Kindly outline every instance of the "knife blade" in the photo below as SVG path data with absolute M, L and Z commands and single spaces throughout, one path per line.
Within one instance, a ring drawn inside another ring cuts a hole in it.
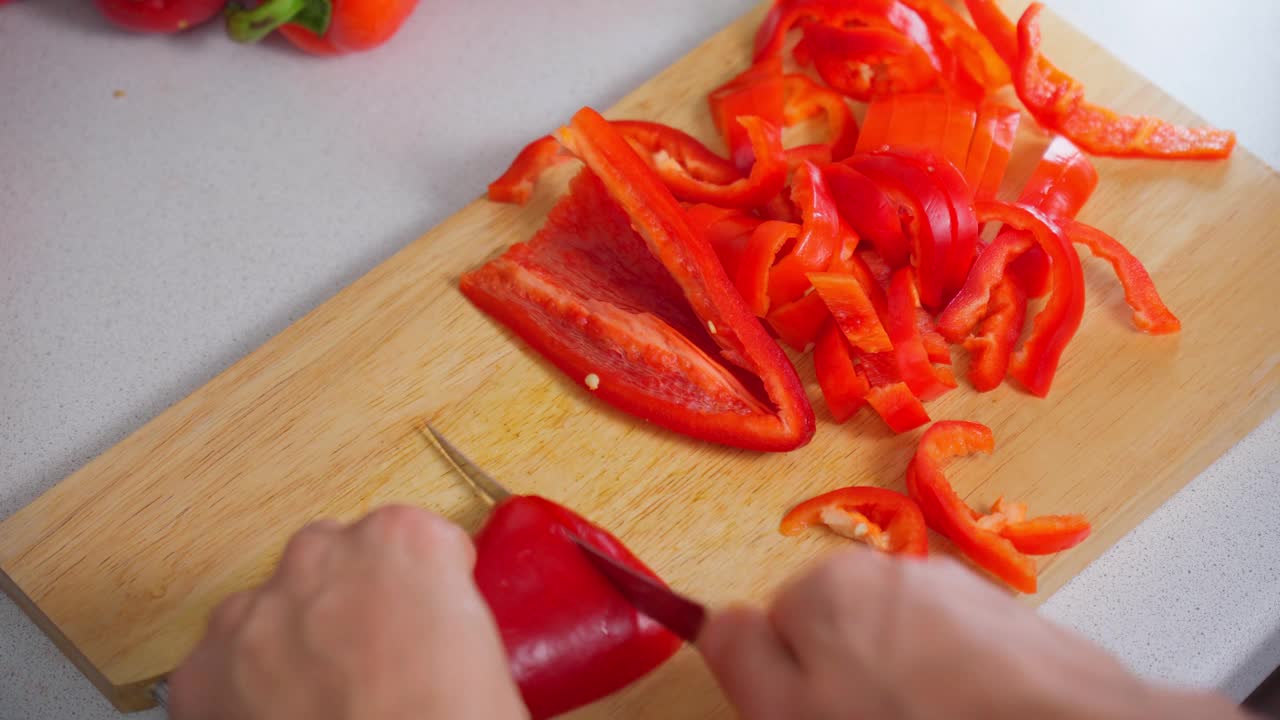
M 575 542 L 595 568 L 638 610 L 690 644 L 695 643 L 705 619 L 706 611 L 701 604 L 678 594 L 649 577 L 638 572 L 607 555 L 573 533 L 568 533 L 571 540 Z

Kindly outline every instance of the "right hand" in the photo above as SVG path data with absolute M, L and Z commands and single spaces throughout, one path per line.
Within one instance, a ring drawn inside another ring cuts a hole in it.
M 1244 718 L 1238 707 L 1223 698 L 1147 686 L 1099 648 L 1051 622 L 949 558 L 905 559 L 858 547 L 826 558 L 783 588 L 768 612 L 744 607 L 712 614 L 697 643 L 709 666 L 743 720 L 850 718 L 884 720 L 1026 720 L 1096 720 L 1152 718 Z

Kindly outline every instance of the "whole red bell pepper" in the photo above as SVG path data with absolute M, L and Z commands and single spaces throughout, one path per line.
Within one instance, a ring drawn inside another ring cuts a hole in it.
M 784 516 L 779 529 L 783 535 L 794 536 L 815 525 L 823 524 L 838 534 L 867 544 L 877 549 L 891 554 L 920 557 L 928 555 L 927 528 L 919 507 L 912 499 L 898 492 L 874 486 L 852 486 L 825 493 L 798 504 Z
M 460 288 L 475 305 L 508 327 L 570 377 L 613 406 L 672 430 L 697 438 L 754 450 L 785 451 L 807 444 L 815 429 L 814 413 L 792 364 L 738 295 L 709 242 L 691 226 L 687 214 L 648 161 L 642 158 L 619 130 L 592 109 L 584 108 L 556 136 L 586 167 L 535 237 L 463 276 Z M 762 391 L 754 391 L 739 378 L 745 375 Z
M 532 718 L 539 720 L 557 716 L 605 697 L 631 684 L 667 660 L 680 648 L 681 640 L 635 609 L 593 565 L 567 533 L 574 534 L 597 549 L 661 584 L 662 580 L 612 535 L 564 507 L 537 496 L 514 496 L 497 505 L 475 537 L 476 559 L 473 576 L 493 615 L 508 657 L 509 668 Z
M 293 45 L 310 54 L 327 56 L 366 51 L 382 45 L 397 33 L 417 4 L 417 0 L 265 0 L 252 9 L 236 9 L 227 15 L 227 31 L 232 38 L 240 42 L 256 43 L 276 28 Z
M 116 26 L 135 32 L 154 33 L 175 33 L 199 26 L 210 20 L 222 10 L 227 0 L 93 0 L 99 12 Z

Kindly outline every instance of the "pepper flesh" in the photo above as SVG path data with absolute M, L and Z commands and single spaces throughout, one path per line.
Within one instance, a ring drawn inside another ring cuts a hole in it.
M 749 449 L 781 451 L 803 446 L 814 434 L 814 414 L 793 367 L 733 288 L 711 246 L 691 227 L 685 212 L 653 170 L 610 123 L 588 107 L 560 132 L 561 142 L 588 166 L 536 236 L 462 278 L 462 290 L 477 306 L 506 325 L 573 379 L 595 375 L 599 380 L 592 392 L 620 409 L 689 436 Z
M 938 80 L 938 69 L 922 47 L 898 31 L 888 28 L 869 26 L 848 29 L 818 24 L 811 24 L 805 27 L 803 42 L 820 77 L 832 88 L 857 100 L 866 101 L 878 95 L 921 90 L 934 86 Z
M 770 57 L 761 60 L 710 93 L 707 98 L 711 114 L 716 126 L 728 146 L 731 161 L 738 170 L 747 173 L 756 159 L 751 141 L 744 126 L 738 122 L 738 117 L 751 116 L 758 117 L 779 128 L 784 124 L 784 86 L 781 57 Z
M 821 114 L 827 124 L 829 141 L 825 144 L 829 149 L 825 162 L 838 161 L 852 154 L 857 143 L 859 128 L 850 108 L 840 94 L 815 82 L 805 75 L 789 74 L 784 77 L 785 102 L 783 108 L 784 123 L 789 127 Z
M 1143 264 L 1124 247 L 1119 241 L 1097 228 L 1074 221 L 1065 221 L 1064 228 L 1072 242 L 1083 244 L 1097 257 L 1109 261 L 1123 288 L 1126 300 L 1133 311 L 1133 323 L 1141 330 L 1149 334 L 1165 334 L 1178 332 L 1181 327 L 1180 322 L 1164 303 L 1159 295 L 1149 274 Z
M 991 391 L 1000 385 L 1007 373 L 1010 358 L 1023 329 L 1026 312 L 1026 298 L 1019 284 L 1013 279 L 1005 277 L 996 284 L 992 291 L 988 314 L 974 334 L 963 341 L 963 345 L 970 357 L 968 377 L 974 388 L 980 392 Z
M 557 716 L 612 694 L 645 675 L 671 657 L 681 646 L 680 639 L 634 608 L 592 564 L 567 533 L 572 533 L 602 552 L 661 584 L 662 580 L 612 535 L 567 509 L 538 496 L 514 496 L 496 505 L 475 538 L 476 558 L 473 576 L 494 617 L 508 658 L 508 666 L 532 718 L 536 720 Z
M 852 486 L 825 493 L 798 504 L 784 516 L 779 529 L 782 535 L 794 536 L 819 523 L 846 537 L 864 542 L 879 550 L 893 554 L 920 557 L 928 555 L 927 533 L 924 518 L 917 504 L 910 498 L 898 492 L 874 486 Z
M 856 368 L 848 341 L 841 330 L 833 322 L 827 322 L 819 335 L 813 351 L 814 368 L 820 389 L 833 420 L 837 423 L 844 423 L 866 404 L 866 396 L 871 387 L 865 377 Z

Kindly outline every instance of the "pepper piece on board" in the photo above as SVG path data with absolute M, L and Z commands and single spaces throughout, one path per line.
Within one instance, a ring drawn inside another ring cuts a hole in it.
M 966 180 L 973 189 L 976 199 L 992 199 L 999 189 L 1007 167 L 1022 114 L 1016 109 L 1002 104 L 987 102 L 979 108 L 971 143 L 963 166 Z
M 801 214 L 801 232 L 790 252 L 786 253 L 768 272 L 768 293 L 771 304 L 779 304 L 792 301 L 802 296 L 809 287 L 807 273 L 825 270 L 842 248 L 843 237 L 839 213 L 826 187 L 822 173 L 815 164 L 806 161 L 797 170 L 792 181 L 791 198 Z
M 853 153 L 858 140 L 859 130 L 857 122 L 844 98 L 838 93 L 815 82 L 807 76 L 798 74 L 784 75 L 785 102 L 783 108 L 784 123 L 789 127 L 819 115 L 824 116 L 828 131 L 828 141 L 829 153 L 825 162 L 841 160 Z
M 1055 136 L 1046 148 L 1016 202 L 1037 208 L 1055 221 L 1075 218 L 1095 190 L 1099 179 L 1096 169 L 1086 155 L 1065 137 Z M 1034 247 L 1015 261 L 1010 269 L 1011 275 L 1018 280 L 1028 297 L 1039 298 L 1049 291 L 1049 258 L 1039 247 Z M 1021 232 L 1011 228 L 1003 228 L 1000 234 Z
M 782 535 L 794 536 L 815 525 L 823 524 L 838 534 L 864 543 L 884 552 L 892 554 L 923 557 L 928 554 L 927 530 L 921 510 L 912 499 L 898 492 L 874 486 L 851 486 L 822 494 L 798 504 L 784 516 L 779 528 Z
M 548 135 L 533 141 L 523 148 L 506 171 L 488 186 L 488 198 L 492 201 L 525 205 L 531 197 L 538 177 L 547 169 L 572 158 L 554 137 Z
M 1044 5 L 1034 1 L 1025 10 L 1018 24 L 1017 35 L 1018 59 L 1013 68 L 1013 80 L 1018 95 L 1029 112 L 1043 126 L 1061 133 L 1090 154 L 1120 157 L 1217 159 L 1228 157 L 1237 143 L 1234 132 L 1208 127 L 1189 127 L 1177 125 L 1156 117 L 1123 115 L 1086 101 L 1084 86 L 1048 61 L 1040 51 L 1041 36 L 1038 19 Z
M 565 531 L 571 532 L 604 553 L 661 584 L 662 580 L 611 534 L 563 507 L 537 496 L 515 496 L 497 504 L 475 537 L 476 561 L 472 577 L 493 614 L 507 654 L 510 672 L 533 719 L 538 720 L 557 716 L 610 695 L 637 680 L 670 658 L 681 646 L 680 639 L 634 608 L 592 564 Z
M 781 221 L 769 220 L 761 223 L 752 233 L 739 263 L 735 280 L 735 286 L 751 312 L 761 318 L 768 314 L 771 302 L 769 291 L 770 270 L 783 247 L 800 236 L 803 229 L 801 225 Z
M 1123 288 L 1126 300 L 1133 311 L 1133 321 L 1136 327 L 1149 334 L 1166 334 L 1178 332 L 1181 327 L 1180 322 L 1164 303 L 1159 295 L 1149 274 L 1143 264 L 1118 241 L 1106 233 L 1094 227 L 1068 219 L 1064 224 L 1064 229 L 1072 242 L 1085 245 L 1095 257 L 1106 260 L 1111 264 Z
M 813 350 L 813 359 L 816 376 L 825 401 L 833 420 L 838 423 L 844 423 L 866 404 L 866 396 L 870 388 L 868 381 L 855 365 L 848 341 L 835 323 L 829 321 L 824 324 Z
M 1013 279 L 1005 277 L 993 287 L 987 315 L 973 335 L 963 340 L 963 346 L 970 356 L 968 377 L 974 388 L 980 392 L 987 392 L 999 386 L 1006 376 L 1010 359 L 1024 326 L 1026 310 L 1026 299 L 1020 285 Z
M 872 179 L 843 163 L 835 163 L 823 168 L 828 188 L 842 218 L 847 223 L 873 246 L 883 260 L 892 267 L 902 266 L 908 262 L 910 249 L 904 228 L 906 218 L 899 204 Z
M 723 208 L 701 203 L 690 206 L 686 213 L 689 222 L 695 231 L 704 236 L 711 245 L 727 274 L 731 278 L 735 277 L 753 231 L 761 224 L 762 220 L 741 210 Z
M 823 300 L 840 330 L 854 347 L 868 353 L 880 353 L 893 351 L 893 345 L 869 297 L 860 282 L 852 274 L 836 273 L 810 273 L 808 277 L 816 292 Z M 914 315 L 911 320 L 914 328 Z
M 906 482 L 909 495 L 918 505 L 928 526 L 951 540 L 958 550 L 980 567 L 988 571 L 1020 592 L 1035 593 L 1037 588 L 1036 566 L 1034 560 L 1017 550 L 1013 544 L 998 533 L 980 526 L 974 512 L 955 491 L 944 473 L 944 463 L 948 458 L 964 456 L 979 452 L 990 453 L 994 447 L 994 439 L 990 429 L 978 423 L 962 421 L 938 421 L 926 430 L 907 469 Z
M 926 402 L 937 398 L 957 386 L 950 369 L 946 366 L 934 367 L 925 348 L 918 324 L 917 314 L 920 307 L 913 270 L 909 267 L 903 267 L 894 271 L 888 290 L 888 312 L 884 323 L 897 361 L 900 374 L 912 392 L 922 401 Z
M 557 136 L 587 167 L 536 236 L 462 277 L 461 289 L 473 303 L 517 334 L 570 377 L 585 384 L 603 400 L 624 411 L 692 437 L 754 450 L 785 451 L 807 444 L 816 428 L 813 412 L 793 366 L 737 294 L 708 241 L 694 230 L 681 206 L 654 171 L 611 124 L 591 108 L 583 108 Z
M 776 127 L 784 126 L 784 86 L 781 57 L 775 56 L 762 59 L 709 94 L 708 102 L 712 118 L 728 148 L 731 161 L 740 172 L 748 172 L 755 160 L 753 147 L 745 127 L 737 121 L 739 117 L 750 116 L 761 118 Z
M 813 23 L 841 27 L 851 24 L 882 27 L 895 30 L 922 47 L 932 60 L 941 66 L 929 27 L 919 13 L 898 0 L 777 0 L 756 31 L 754 58 L 756 62 L 765 57 L 780 55 L 783 51 L 786 33 L 794 26 L 804 23 Z M 808 64 L 805 51 L 801 46 L 797 46 L 796 55 L 801 64 Z
M 1009 64 L 1001 57 L 984 34 L 970 25 L 944 0 L 901 0 L 919 13 L 942 44 L 951 51 L 958 61 L 960 69 L 983 91 L 990 92 L 997 90 L 1010 82 Z
M 803 43 L 820 77 L 835 90 L 860 101 L 867 101 L 879 95 L 922 90 L 937 85 L 940 71 L 922 47 L 895 29 L 871 26 L 848 29 L 819 24 L 810 24 L 805 27 Z

